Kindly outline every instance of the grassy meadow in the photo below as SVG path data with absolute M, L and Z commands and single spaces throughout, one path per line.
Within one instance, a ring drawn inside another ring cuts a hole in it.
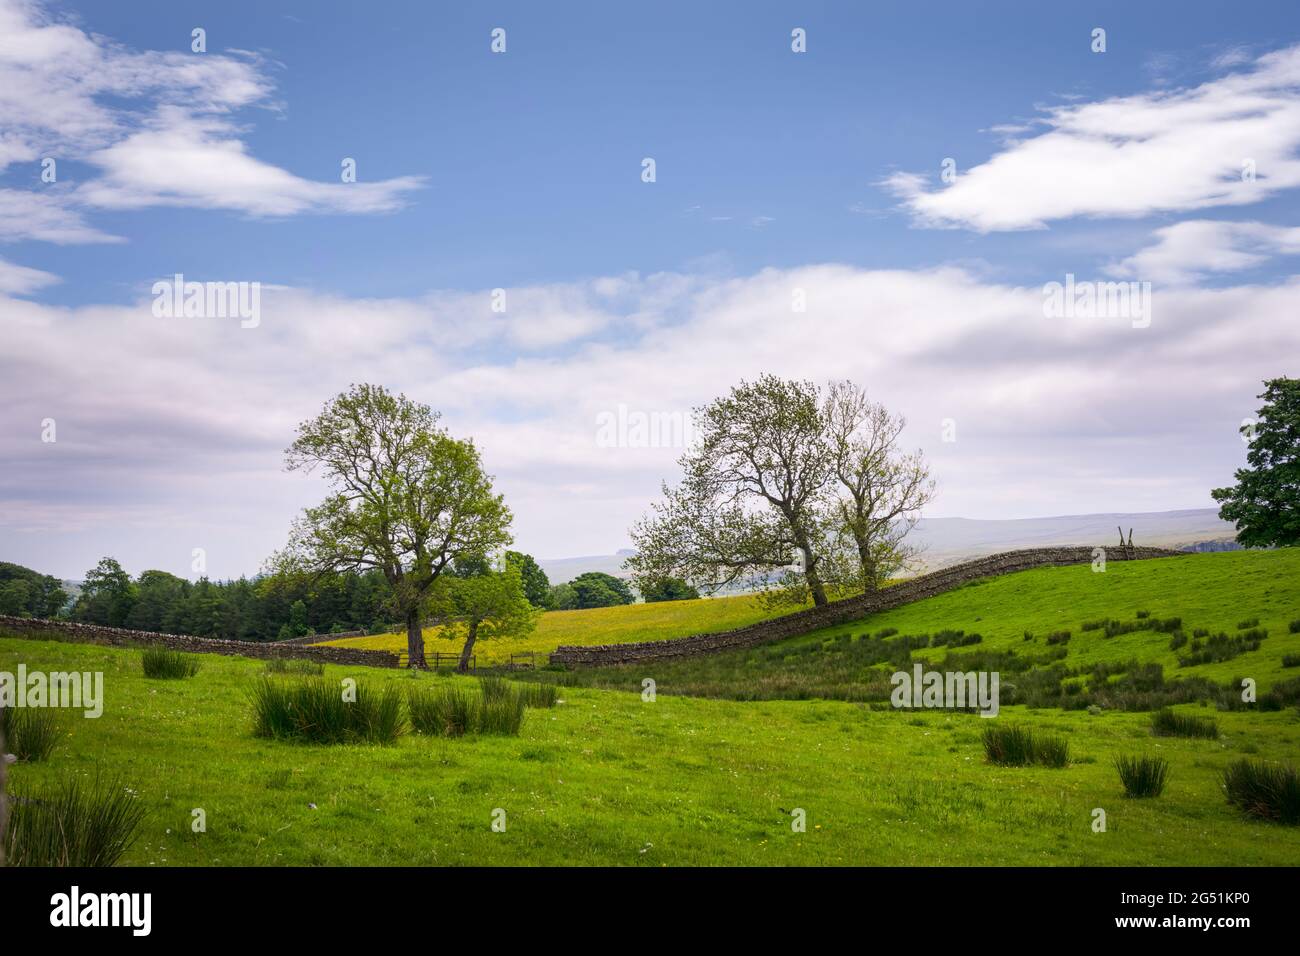
M 1005 706 L 994 720 L 951 710 L 898 711 L 872 703 L 827 699 L 735 700 L 673 694 L 674 687 L 702 694 L 705 679 L 723 690 L 744 677 L 770 683 L 797 665 L 826 687 L 838 686 L 832 661 L 841 637 L 896 628 L 900 635 L 949 628 L 982 633 L 977 646 L 916 649 L 917 659 L 994 648 L 1045 651 L 1051 630 L 1072 629 L 1064 663 L 1156 660 L 1170 676 L 1254 674 L 1263 688 L 1298 672 L 1280 665 L 1300 644 L 1287 625 L 1300 616 L 1300 550 L 1191 556 L 1136 564 L 1112 563 L 1104 575 L 1081 568 L 1044 569 L 984 582 L 841 629 L 784 642 L 772 658 L 752 658 L 757 650 L 679 664 L 615 670 L 614 689 L 564 685 L 556 707 L 527 709 L 517 735 L 424 736 L 406 731 L 390 743 L 323 745 L 255 737 L 251 694 L 268 676 L 265 662 L 205 655 L 198 673 L 178 679 L 147 679 L 139 650 L 0 637 L 0 669 L 103 671 L 106 703 L 99 720 L 68 713 L 49 759 L 11 766 L 11 786 L 19 793 L 71 774 L 114 780 L 146 809 L 142 832 L 120 862 L 138 865 L 751 865 L 1047 864 L 1294 865 L 1300 862 L 1300 828 L 1248 819 L 1226 801 L 1219 774 L 1243 757 L 1286 764 L 1300 756 L 1300 710 L 1226 710 L 1191 703 L 1172 708 L 1176 717 L 1214 717 L 1217 736 L 1158 736 L 1150 712 Z M 1180 669 L 1167 632 L 1135 631 L 1108 638 L 1079 624 L 1093 618 L 1134 619 L 1138 609 L 1157 619 L 1181 615 L 1185 626 L 1233 632 L 1250 619 L 1269 631 L 1258 649 L 1222 663 Z M 983 738 L 989 726 L 1026 728 L 1069 745 L 1064 765 L 1001 766 L 987 761 Z M 323 676 L 270 675 L 277 680 L 357 680 L 373 694 L 387 687 L 478 691 L 476 678 L 325 665 Z M 1129 799 L 1113 764 L 1118 757 L 1164 757 L 1169 769 L 1161 796 Z M 528 677 L 590 680 L 608 672 L 542 673 Z M 642 699 L 639 677 L 658 680 L 656 699 Z M 207 832 L 191 832 L 191 812 L 205 811 Z M 1096 809 L 1106 812 L 1106 832 L 1093 832 Z M 797 810 L 807 814 L 804 833 L 791 828 Z
M 740 595 L 673 602 L 643 603 L 611 607 L 569 611 L 547 611 L 541 615 L 536 630 L 525 638 L 505 640 L 482 640 L 476 643 L 475 653 L 479 667 L 508 662 L 510 655 L 532 652 L 542 657 L 562 645 L 592 645 L 668 639 L 699 633 L 723 631 L 758 622 L 780 613 L 765 609 L 758 594 Z M 408 645 L 405 632 L 334 640 L 322 637 L 321 644 L 362 649 L 387 650 L 404 654 Z M 439 628 L 425 628 L 426 653 L 459 654 L 464 637 L 447 638 Z
M 47 762 L 14 765 L 10 781 L 19 790 L 66 773 L 113 775 L 148 808 L 142 835 L 121 861 L 136 865 L 593 864 L 626 865 L 741 864 L 1294 864 L 1300 860 L 1300 829 L 1245 820 L 1224 801 L 1216 774 L 1243 753 L 1278 761 L 1300 754 L 1300 724 L 1294 713 L 1220 714 L 1221 740 L 1153 738 L 1148 714 L 1003 711 L 999 721 L 1022 721 L 1069 738 L 1073 763 L 1065 769 L 995 767 L 985 762 L 980 740 L 985 720 L 969 714 L 884 712 L 845 702 L 736 702 L 660 696 L 651 704 L 632 693 L 566 688 L 557 707 L 527 712 L 519 737 L 428 738 L 407 734 L 392 745 L 321 746 L 254 738 L 247 692 L 265 670 L 261 662 L 210 656 L 198 676 L 178 682 L 143 678 L 139 651 L 0 638 L 0 669 L 29 666 L 105 671 L 106 711 L 98 720 L 68 717 L 67 732 Z M 1110 761 L 1115 754 L 1161 753 L 1173 763 L 1167 792 L 1156 801 L 1127 800 Z M 470 678 L 326 667 L 327 678 L 354 676 L 367 683 L 474 683 Z M 191 810 L 206 811 L 207 833 L 191 833 Z M 792 809 L 807 811 L 806 833 L 791 831 Z M 1092 810 L 1107 811 L 1107 833 L 1092 832 Z M 506 832 L 490 829 L 496 809 L 506 810 Z

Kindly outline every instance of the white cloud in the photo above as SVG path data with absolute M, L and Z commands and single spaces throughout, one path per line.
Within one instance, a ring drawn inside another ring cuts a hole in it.
M 103 170 L 104 175 L 77 189 L 77 199 L 89 205 L 120 210 L 163 205 L 235 210 L 258 216 L 283 216 L 312 211 L 354 213 L 388 212 L 401 207 L 404 194 L 422 185 L 422 177 L 402 177 L 371 183 L 323 183 L 307 180 L 250 156 L 228 121 L 215 117 L 196 117 L 177 107 L 162 107 L 146 128 L 86 157 L 87 161 Z
M 36 0 L 0 0 L 0 171 L 17 163 L 36 163 L 44 158 L 90 161 L 104 174 L 67 191 L 51 184 L 35 190 L 6 189 L 0 197 L 0 240 L 35 239 L 64 243 L 105 241 L 112 239 L 83 221 L 86 206 L 117 209 L 164 205 L 240 211 L 252 215 L 288 215 L 310 212 L 371 213 L 400 208 L 403 196 L 423 183 L 419 176 L 353 183 L 311 181 L 251 156 L 231 118 L 236 110 L 255 105 L 271 108 L 272 85 L 260 56 L 243 51 L 205 53 L 133 51 L 105 37 L 85 33 L 72 21 L 58 19 Z
M 624 531 L 675 473 L 676 448 L 607 448 L 597 443 L 597 416 L 625 404 L 631 411 L 681 413 L 764 371 L 819 380 L 849 376 L 910 420 L 907 444 L 924 446 L 933 459 L 942 494 L 932 513 L 992 517 L 1209 506 L 1208 489 L 1228 481 L 1244 452 L 1235 428 L 1255 408 L 1260 379 L 1288 372 L 1278 361 L 1300 352 L 1300 285 L 1160 292 L 1151 328 L 1135 330 L 1127 320 L 1046 320 L 1040 290 L 996 284 L 961 270 L 865 270 L 830 264 L 726 279 L 624 275 L 530 291 L 541 316 L 547 303 L 583 303 L 601 318 L 558 351 L 530 352 L 531 332 L 512 333 L 510 322 L 528 323 L 530 298 L 511 301 L 506 315 L 489 318 L 484 293 L 433 293 L 417 299 L 356 300 L 289 289 L 264 289 L 260 327 L 241 330 L 237 320 L 156 319 L 145 301 L 130 307 L 61 308 L 1 298 L 5 347 L 0 360 L 7 398 L 0 412 L 0 531 L 21 549 L 59 548 L 60 573 L 74 573 L 110 552 L 134 566 L 187 567 L 191 547 L 206 546 L 213 574 L 249 572 L 281 541 L 294 511 L 321 494 L 319 485 L 279 469 L 296 424 L 353 381 L 381 382 L 441 409 L 452 433 L 474 437 L 514 510 L 519 545 L 541 556 L 607 552 L 625 544 Z M 40 442 L 40 422 L 48 416 L 58 421 L 58 443 Z M 940 422 L 957 419 L 958 442 L 940 442 Z M 789 308 L 795 287 L 807 291 L 807 312 Z
M 25 295 L 60 281 L 58 277 L 50 273 L 12 263 L 0 258 L 0 294 L 9 295 Z
M 67 191 L 53 188 L 44 193 L 0 188 L 0 240 L 13 241 L 31 239 L 60 244 L 73 244 L 121 242 L 121 238 L 107 234 L 87 223 L 83 215 L 72 205 Z
M 1154 231 L 1156 241 L 1133 255 L 1108 267 L 1109 274 L 1168 284 L 1187 284 L 1214 273 L 1236 272 L 1262 265 L 1276 255 L 1300 255 L 1300 227 L 1282 227 L 1256 222 L 1234 222 L 1203 220 L 1186 220 Z
M 1042 228 L 1050 221 L 1079 216 L 1138 217 L 1161 211 L 1184 211 L 1249 204 L 1300 184 L 1300 45 L 1258 57 L 1250 70 L 1230 74 L 1197 86 L 1047 109 L 1040 134 L 1011 140 L 988 161 L 966 170 L 949 186 L 931 189 L 927 179 L 911 172 L 898 172 L 884 181 L 921 225 L 991 231 Z M 1251 182 L 1242 177 L 1245 162 L 1252 161 L 1257 175 Z

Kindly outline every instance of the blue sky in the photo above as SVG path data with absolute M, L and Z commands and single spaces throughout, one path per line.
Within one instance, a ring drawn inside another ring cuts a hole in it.
M 105 4 L 0 0 L 0 370 L 0 445 L 11 466 L 0 480 L 0 556 L 71 576 L 112 552 L 134 570 L 155 566 L 186 574 L 192 547 L 205 547 L 216 576 L 253 572 L 320 488 L 280 468 L 293 426 L 351 380 L 379 381 L 435 405 L 455 433 L 474 435 L 517 514 L 517 544 L 543 557 L 613 551 L 674 469 L 679 447 L 598 447 L 593 421 L 614 409 L 681 414 L 758 372 L 856 380 L 911 422 L 907 439 L 930 454 L 941 487 L 934 514 L 991 517 L 1201 507 L 1243 457 L 1236 431 L 1266 375 L 1294 374 L 1300 103 L 1300 11 L 1292 4 L 1132 3 L 519 4 L 152 2 Z M 1159 308 L 1148 330 L 1120 323 L 1041 325 L 1041 287 L 1069 273 L 1095 280 L 1152 281 Z M 148 314 L 151 283 L 181 271 L 190 281 L 258 281 L 267 289 L 258 329 L 218 321 L 164 325 Z M 510 293 L 506 316 L 486 308 L 494 288 Z M 41 158 L 57 158 L 58 183 L 41 183 Z M 342 158 L 356 158 L 358 183 L 339 182 Z M 38 441 L 44 419 L 58 421 L 58 443 Z M 193 28 L 207 30 L 207 53 L 190 52 Z M 506 29 L 506 53 L 488 49 L 494 27 Z M 807 30 L 807 53 L 791 52 L 793 28 Z M 793 316 L 788 301 L 798 288 L 812 305 Z M 641 182 L 642 158 L 656 160 L 656 182 Z M 1107 31 L 1104 54 L 1089 49 L 1095 27 Z M 940 163 L 951 157 L 958 180 L 940 182 Z M 945 420 L 958 422 L 958 442 L 939 438 Z M 1259 163 L 1258 179 L 1237 176 L 1243 160 Z
M 193 273 L 246 274 L 360 296 L 416 295 L 432 288 L 479 288 L 557 281 L 623 272 L 693 269 L 703 263 L 739 273 L 829 260 L 887 269 L 980 258 L 1011 281 L 1031 281 L 1075 250 L 1060 237 L 915 229 L 876 183 L 896 168 L 938 174 L 938 160 L 953 156 L 961 167 L 985 161 L 998 145 L 987 130 L 1073 96 L 1095 99 L 1151 88 L 1155 82 L 1203 80 L 1213 55 L 1243 45 L 1265 50 L 1297 34 L 1300 12 L 1293 4 L 1249 4 L 1225 18 L 1217 3 L 1135 4 L 656 4 L 653 10 L 620 4 L 356 4 L 168 3 L 55 4 L 80 16 L 83 27 L 140 49 L 187 49 L 190 29 L 204 26 L 213 52 L 231 48 L 264 52 L 280 110 L 248 109 L 246 142 L 254 155 L 312 180 L 334 179 L 342 156 L 356 157 L 362 181 L 417 174 L 429 179 L 399 214 L 366 217 L 308 216 L 271 220 L 197 210 L 138 210 L 95 217 L 103 230 L 129 236 L 129 243 L 108 247 L 30 245 L 23 263 L 74 278 L 47 292 L 48 302 L 125 301 L 178 257 Z M 1098 256 L 1137 243 L 1149 230 L 1133 222 L 1083 223 L 1065 233 Z M 788 32 L 795 24 L 809 30 L 809 54 L 791 55 Z M 507 28 L 507 54 L 490 56 L 487 35 L 495 25 Z M 658 161 L 655 189 L 641 188 L 639 162 L 646 155 Z M 1089 31 L 1100 24 L 1109 32 L 1105 55 L 1089 52 Z M 32 180 L 37 170 L 10 167 L 6 181 Z

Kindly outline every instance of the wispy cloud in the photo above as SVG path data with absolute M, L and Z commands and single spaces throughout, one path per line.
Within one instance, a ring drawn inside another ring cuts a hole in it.
M 1262 265 L 1277 255 L 1300 255 L 1300 228 L 1276 226 L 1257 222 L 1233 222 L 1202 220 L 1186 220 L 1154 231 L 1155 241 L 1131 256 L 1109 266 L 1106 270 L 1112 275 L 1133 277 L 1170 284 L 1186 284 L 1214 274 L 1237 272 Z
M 898 172 L 884 181 L 920 225 L 936 227 L 964 227 L 982 232 L 1042 228 L 1051 221 L 1080 216 L 1136 217 L 1164 211 L 1187 211 L 1253 203 L 1300 184 L 1300 49 L 1299 45 L 1257 57 L 1249 68 L 1190 88 L 1146 93 L 1048 109 L 1041 123 L 1044 132 L 1012 141 L 987 161 L 963 172 L 951 185 L 932 187 L 928 178 L 909 172 Z
M 359 213 L 386 212 L 401 207 L 407 193 L 423 185 L 421 177 L 405 176 L 372 183 L 316 182 L 251 156 L 232 117 L 236 111 L 249 106 L 276 108 L 264 60 L 243 50 L 199 54 L 132 50 L 107 38 L 85 32 L 72 21 L 58 19 L 36 0 L 0 0 L 0 171 L 17 163 L 36 163 L 45 158 L 87 161 L 102 174 L 67 190 L 56 182 L 34 189 L 0 190 L 0 240 L 33 239 L 63 243 L 100 242 L 113 239 L 86 221 L 94 208 L 127 209 L 154 206 L 178 206 L 237 211 L 256 216 L 281 216 L 315 212 Z

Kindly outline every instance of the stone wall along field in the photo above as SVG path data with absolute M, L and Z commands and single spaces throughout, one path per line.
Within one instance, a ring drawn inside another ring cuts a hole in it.
M 1002 552 L 928 573 L 870 593 L 793 613 L 734 630 L 666 640 L 612 645 L 560 646 L 549 656 L 552 664 L 570 666 L 600 666 L 697 656 L 781 640 L 850 621 L 949 591 L 976 580 L 1041 567 L 1092 563 L 1095 549 L 1088 547 L 1059 547 Z M 1183 552 L 1151 547 L 1104 548 L 1106 561 L 1141 560 L 1180 556 Z
M 157 633 L 53 620 L 24 618 L 0 615 L 0 635 L 10 634 L 38 638 L 54 633 L 67 640 L 114 646 L 159 646 L 184 652 L 209 653 L 264 659 L 305 659 L 327 663 L 376 667 L 398 667 L 398 656 L 390 652 L 333 647 L 315 647 L 286 642 L 250 642 Z

